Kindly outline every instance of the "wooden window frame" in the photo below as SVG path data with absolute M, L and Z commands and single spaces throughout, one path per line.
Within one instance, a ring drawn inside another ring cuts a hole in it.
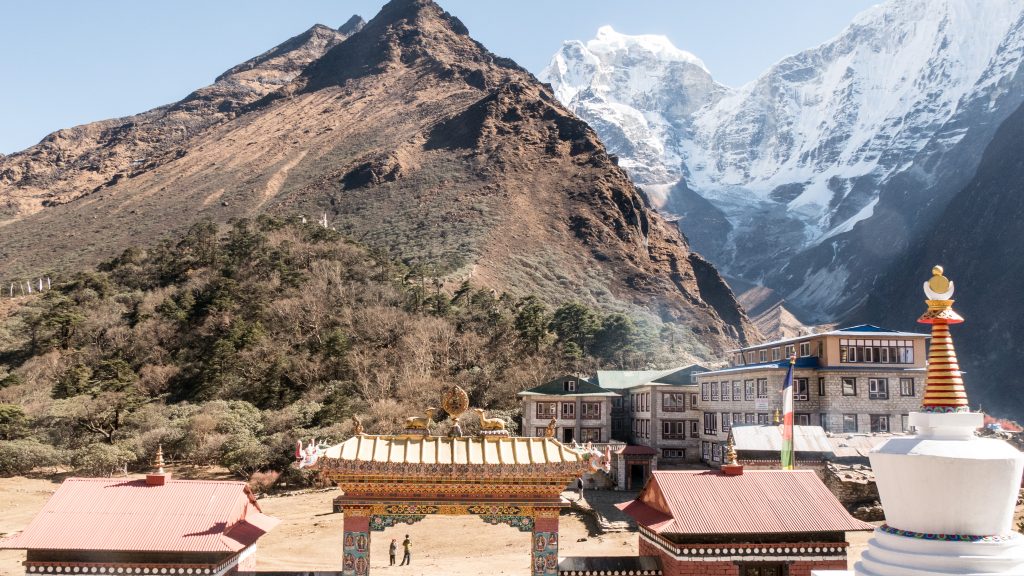
M 537 418 L 558 418 L 559 414 L 559 402 L 555 401 L 547 401 L 543 402 L 535 402 L 536 407 L 535 412 Z M 549 411 L 543 411 L 540 409 L 544 406 L 551 406 L 553 409 Z
M 842 396 L 854 397 L 858 395 L 857 392 L 857 377 L 842 377 L 841 382 L 841 392 Z M 852 385 L 852 392 L 848 392 L 847 384 Z
M 888 378 L 868 378 L 868 398 L 871 400 L 888 400 L 890 396 L 889 391 Z M 880 389 L 872 390 L 873 387 L 879 388 L 875 383 L 881 383 Z

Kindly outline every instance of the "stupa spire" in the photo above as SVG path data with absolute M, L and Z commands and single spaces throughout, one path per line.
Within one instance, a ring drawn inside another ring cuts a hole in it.
M 160 474 L 164 474 L 164 467 L 165 463 L 163 457 L 162 446 L 161 442 L 158 447 L 153 465 L 155 469 L 155 473 Z
M 944 269 L 940 266 L 935 266 L 932 271 L 934 276 L 923 284 L 928 308 L 917 322 L 932 325 L 932 331 L 924 399 L 922 405 L 922 412 L 969 412 L 968 399 L 961 375 L 949 325 L 962 323 L 964 319 L 952 309 L 954 288 L 954 283 L 943 275 Z

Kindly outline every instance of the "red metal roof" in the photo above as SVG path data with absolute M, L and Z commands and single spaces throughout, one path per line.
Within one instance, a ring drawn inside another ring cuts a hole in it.
M 635 502 L 617 505 L 641 524 L 658 533 L 687 534 L 750 534 L 804 532 L 827 532 L 873 530 L 874 526 L 853 518 L 812 470 L 751 470 L 737 476 L 728 476 L 716 471 L 656 471 Z
M 656 455 L 657 451 L 651 447 L 640 445 L 628 445 L 617 451 L 617 454 L 626 455 Z
M 151 486 L 144 479 L 134 480 L 99 478 L 68 478 L 23 532 L 0 542 L 0 548 L 43 550 L 79 550 L 177 552 L 214 552 L 235 553 L 245 548 L 278 524 L 278 520 L 261 513 L 255 499 L 244 482 L 177 480 L 168 479 L 163 486 Z

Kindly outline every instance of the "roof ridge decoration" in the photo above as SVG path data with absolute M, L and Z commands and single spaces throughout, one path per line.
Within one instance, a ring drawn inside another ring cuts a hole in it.
M 922 412 L 942 413 L 959 412 L 969 412 L 968 401 L 949 327 L 950 324 L 958 324 L 964 322 L 964 318 L 954 311 L 952 297 L 955 288 L 954 283 L 944 276 L 943 267 L 937 265 L 932 269 L 933 276 L 922 286 L 928 298 L 925 302 L 928 307 L 925 313 L 918 319 L 919 323 L 932 325 L 932 339 L 929 354 L 924 398 L 922 404 Z

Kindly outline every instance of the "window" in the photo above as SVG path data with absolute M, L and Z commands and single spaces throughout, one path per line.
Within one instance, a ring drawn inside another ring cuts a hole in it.
M 743 354 L 741 353 L 737 353 L 734 360 L 735 366 L 741 366 L 744 364 L 743 359 Z
M 870 422 L 871 432 L 875 433 L 890 432 L 889 415 L 870 415 Z
M 566 392 L 576 392 L 576 380 L 567 380 L 563 382 L 563 390 Z
M 818 396 L 826 396 L 825 392 L 826 388 L 825 383 L 825 377 L 818 377 Z
M 747 413 L 744 415 L 744 419 L 745 423 L 750 424 L 756 424 L 756 415 L 752 413 Z
M 901 414 L 901 428 L 903 432 L 912 432 L 911 428 L 909 424 L 909 414 Z
M 580 441 L 584 443 L 589 442 L 597 443 L 601 442 L 601 428 L 581 428 L 581 439 Z
M 799 345 L 799 355 L 802 357 L 806 357 L 811 355 L 811 347 L 810 342 L 801 342 Z
M 772 359 L 772 361 L 779 361 L 781 358 L 781 354 L 780 349 L 779 347 L 775 347 L 771 349 Z
M 547 419 L 556 417 L 557 409 L 557 402 L 536 402 L 536 414 L 538 418 L 547 418 Z
M 717 432 L 717 413 L 709 412 L 704 414 L 704 435 L 715 435 Z
M 722 430 L 723 432 L 727 432 L 731 430 L 732 421 L 730 413 L 725 412 L 721 414 Z
M 744 400 L 749 401 L 754 400 L 754 380 L 746 380 L 744 383 Z
M 913 364 L 914 358 L 913 341 L 907 340 L 879 339 L 840 339 L 840 363 L 871 363 L 894 364 Z
M 733 401 L 740 401 L 742 398 L 743 387 L 741 381 L 733 381 Z
M 685 439 L 685 421 L 662 421 L 662 439 Z
M 842 396 L 856 396 L 857 394 L 856 378 L 852 377 L 842 377 Z
M 690 402 L 691 407 L 694 407 L 698 405 L 698 395 L 695 393 L 691 393 L 690 396 Z
M 568 402 L 562 402 L 561 405 L 561 417 L 564 419 L 575 419 L 575 404 Z
M 795 416 L 794 423 L 801 426 L 810 426 L 810 413 L 795 413 L 794 416 Z
M 809 400 L 809 386 L 807 378 L 794 378 L 793 384 L 794 388 L 794 399 L 804 401 Z
M 827 432 L 831 431 L 829 425 L 829 419 L 827 413 L 820 413 L 819 418 L 820 425 L 823 430 Z
M 712 446 L 712 461 L 720 462 L 722 458 L 722 448 L 721 444 L 715 443 Z
M 756 380 L 757 386 L 757 398 L 768 398 L 767 382 L 768 382 L 767 378 L 761 378 Z
M 685 411 L 685 393 L 662 393 L 662 410 L 668 412 L 680 412 Z
M 743 414 L 741 413 L 733 413 L 732 416 L 733 425 L 740 425 L 744 423 Z
M 581 402 L 582 420 L 599 420 L 601 417 L 601 406 L 600 402 Z
M 795 355 L 796 351 L 795 345 L 786 345 L 785 348 L 785 358 L 788 359 Z
M 685 459 L 685 449 L 680 449 L 675 448 L 671 449 L 662 449 L 662 457 L 665 459 Z
M 759 362 L 763 363 L 768 361 L 767 360 L 768 356 L 768 353 L 767 349 L 761 349 L 759 352 Z
M 645 419 L 644 421 L 643 419 L 643 436 L 646 440 L 650 438 L 650 420 Z
M 766 413 L 757 413 L 757 424 L 764 425 L 769 424 L 769 415 Z
M 731 386 L 730 382 L 726 381 L 721 383 L 721 397 L 722 401 L 731 401 Z
M 644 393 L 644 411 L 646 412 L 650 412 L 650 405 L 651 407 L 650 400 L 650 392 L 646 392 L 648 393 Z
M 913 378 L 900 378 L 900 396 L 915 396 L 915 384 Z
M 536 427 L 535 430 L 535 437 L 545 437 L 546 435 L 546 427 Z
M 717 401 L 719 398 L 719 382 L 711 382 L 711 401 Z
M 706 382 L 701 385 L 701 401 L 708 401 L 709 397 L 710 383 Z
M 710 442 L 706 441 L 702 441 L 701 446 L 702 458 L 706 460 L 710 458 Z
M 883 378 L 868 378 L 869 390 L 869 399 L 889 399 L 888 383 L 887 379 Z
M 753 351 L 750 351 L 746 352 L 746 363 L 749 364 L 754 364 L 755 362 L 755 352 Z
M 754 564 L 739 564 L 738 576 L 786 576 L 786 572 L 783 564 L 778 564 L 752 563 Z
M 855 433 L 858 431 L 857 414 L 842 414 L 843 430 L 844 433 Z
M 690 420 L 690 435 L 693 439 L 699 437 L 699 421 L 695 420 Z

